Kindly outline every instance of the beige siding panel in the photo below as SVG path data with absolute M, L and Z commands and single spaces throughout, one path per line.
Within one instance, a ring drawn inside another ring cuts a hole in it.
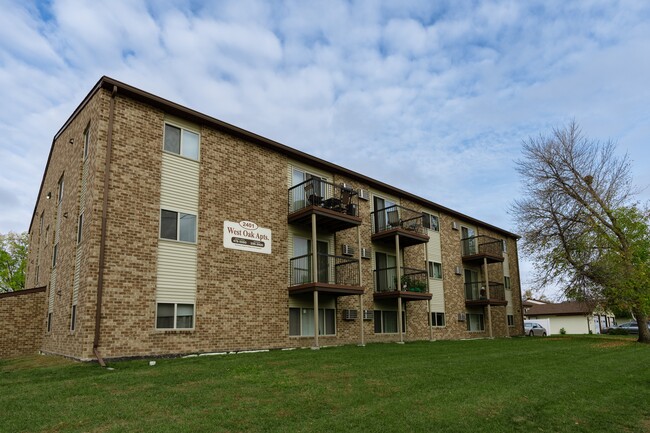
M 371 196 L 370 199 L 370 204 L 371 212 L 375 211 L 374 206 L 374 197 L 376 196 L 393 202 L 399 205 L 400 203 L 399 197 L 390 195 L 373 189 L 370 189 Z
M 506 276 L 510 276 L 509 267 L 509 260 L 508 253 L 503 253 L 504 258 L 503 267 L 503 275 Z
M 161 207 L 165 207 L 175 210 L 198 213 L 199 201 L 199 163 L 173 154 L 163 153 L 161 173 Z
M 431 230 L 427 230 L 430 239 L 427 245 L 427 249 L 428 257 L 429 261 L 434 261 L 442 264 L 441 242 L 440 233 L 437 231 Z
M 178 242 L 160 240 L 158 250 L 157 281 L 156 302 L 171 302 L 194 303 L 196 296 L 197 266 L 197 246 L 194 244 L 189 244 Z
M 77 304 L 80 281 L 81 260 L 82 256 L 82 248 L 77 248 L 76 251 L 73 283 L 72 306 Z
M 505 290 L 505 297 L 508 303 L 506 307 L 506 314 L 510 315 L 514 315 L 513 302 L 513 294 L 512 290 Z
M 327 181 L 332 182 L 333 178 L 332 173 L 316 169 L 310 166 L 300 162 L 292 160 L 290 160 L 288 167 L 288 185 L 292 185 L 292 172 L 293 168 L 297 168 L 297 169 L 326 179 Z
M 51 313 L 53 310 L 54 302 L 54 298 L 56 290 L 57 269 L 55 268 L 51 270 L 50 283 L 49 289 L 48 308 L 48 313 Z
M 165 114 L 165 122 L 175 125 L 200 134 L 201 129 L 199 125 L 195 124 L 186 120 L 169 114 Z
M 431 295 L 432 293 L 431 306 L 431 312 L 445 312 L 444 291 L 443 285 L 443 281 L 438 279 L 431 279 L 429 280 Z

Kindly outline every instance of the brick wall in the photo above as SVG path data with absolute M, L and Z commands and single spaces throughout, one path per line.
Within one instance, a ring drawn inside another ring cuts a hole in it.
M 38 353 L 43 335 L 43 322 L 42 318 L 45 313 L 45 287 L 9 293 L 0 294 L 0 358 L 6 358 Z

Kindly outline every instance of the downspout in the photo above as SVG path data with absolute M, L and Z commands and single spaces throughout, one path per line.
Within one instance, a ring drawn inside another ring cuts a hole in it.
M 114 85 L 111 93 L 107 138 L 107 145 L 105 161 L 103 193 L 102 218 L 99 257 L 99 271 L 97 289 L 96 314 L 95 323 L 95 331 L 93 345 L 93 352 L 101 366 L 105 367 L 106 365 L 98 349 L 99 345 L 101 325 L 102 302 L 103 292 L 105 261 L 105 251 L 106 241 L 107 219 L 108 195 L 109 187 L 110 165 L 112 150 L 113 127 L 114 119 L 115 98 L 117 91 L 117 86 Z

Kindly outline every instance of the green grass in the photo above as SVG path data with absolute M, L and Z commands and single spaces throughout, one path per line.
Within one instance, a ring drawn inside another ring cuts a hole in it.
M 465 432 L 545 432 L 578 431 L 650 432 L 650 348 L 625 337 L 591 336 L 587 337 L 519 338 L 493 340 L 424 342 L 405 344 L 374 344 L 363 348 L 352 346 L 323 349 L 319 351 L 304 350 L 160 360 L 152 367 L 144 360 L 112 363 L 113 372 L 92 364 L 77 363 L 53 357 L 42 356 L 0 361 L 0 432 L 228 432 L 251 431 L 274 432 L 422 432 L 452 431 Z

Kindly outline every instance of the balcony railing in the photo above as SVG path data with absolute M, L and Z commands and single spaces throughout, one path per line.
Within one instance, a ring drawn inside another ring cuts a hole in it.
M 331 210 L 352 216 L 358 216 L 358 196 L 356 191 L 350 188 L 339 185 L 317 178 L 312 178 L 292 187 L 288 191 L 288 198 L 289 214 L 293 213 L 310 206 L 314 206 Z
M 503 257 L 503 245 L 501 240 L 484 235 L 475 236 L 461 239 L 462 251 L 462 256 L 464 257 L 468 256 L 485 255 L 497 257 Z
M 325 284 L 353 286 L 359 286 L 359 261 L 346 257 L 323 254 L 317 254 L 317 281 L 313 281 L 312 270 L 312 254 L 308 254 L 290 259 L 290 286 L 312 283 L 316 282 Z
M 426 235 L 426 231 L 422 223 L 423 214 L 420 212 L 397 205 L 393 205 L 385 208 L 376 210 L 371 213 L 372 223 L 372 234 L 380 233 L 389 230 L 397 228 L 403 229 L 417 233 Z
M 465 291 L 466 301 L 505 301 L 505 296 L 504 285 L 501 283 L 493 282 L 489 282 L 489 296 L 484 282 L 470 282 L 465 284 Z
M 397 267 L 390 267 L 392 268 L 378 269 L 374 271 L 375 277 L 375 292 L 382 292 L 405 291 L 420 293 L 428 293 L 426 280 L 427 278 L 427 272 L 424 270 L 401 267 L 401 273 L 400 284 L 398 284 L 397 271 Z

